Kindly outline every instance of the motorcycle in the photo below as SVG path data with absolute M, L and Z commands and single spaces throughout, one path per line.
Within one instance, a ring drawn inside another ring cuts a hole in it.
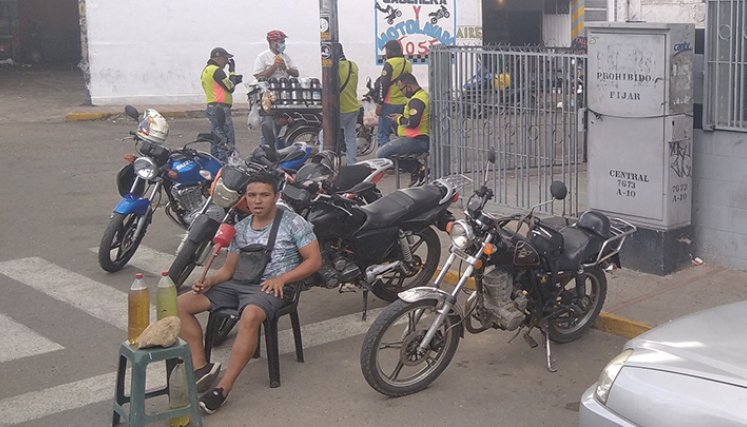
M 468 178 L 459 175 L 439 179 L 422 187 L 398 190 L 364 206 L 356 204 L 338 192 L 329 191 L 319 192 L 317 182 L 306 185 L 287 184 L 283 190 L 283 197 L 293 205 L 305 207 L 306 217 L 313 226 L 322 251 L 323 266 L 310 283 L 328 289 L 337 289 L 341 292 L 363 289 L 363 318 L 366 319 L 368 291 L 385 301 L 394 301 L 400 291 L 426 284 L 435 273 L 440 257 L 441 248 L 439 238 L 432 226 L 444 231 L 447 223 L 454 218 L 448 210 L 449 206 L 458 199 L 461 188 Z M 352 189 L 359 190 L 373 184 L 361 183 Z M 321 187 L 326 185 L 322 180 Z
M 217 233 L 227 234 L 226 227 L 232 227 L 250 212 L 243 197 L 249 177 L 254 173 L 264 171 L 276 174 L 280 182 L 291 181 L 298 179 L 306 181 L 314 178 L 324 166 L 317 159 L 327 154 L 319 154 L 296 172 L 286 166 L 307 155 L 306 151 L 289 151 L 288 147 L 277 152 L 271 144 L 258 146 L 249 159 L 244 162 L 225 166 L 216 176 L 210 188 L 210 201 L 226 213 L 219 218 L 204 213 L 196 217 L 178 248 L 176 257 L 169 269 L 169 275 L 177 287 L 181 287 L 196 266 L 203 265 L 208 256 L 215 248 L 211 241 Z M 344 191 L 347 197 L 360 203 L 367 203 L 382 197 L 375 185 L 384 175 L 386 170 L 393 165 L 389 159 L 374 159 L 349 166 L 338 167 L 335 191 Z M 362 182 L 371 182 L 375 186 L 366 188 L 360 193 L 354 192 L 350 188 Z M 271 138 L 272 130 L 263 126 L 262 131 Z
M 138 155 L 126 154 L 125 159 L 129 163 L 118 172 L 117 185 L 122 198 L 114 209 L 99 246 L 98 259 L 100 267 L 109 272 L 116 272 L 123 268 L 134 254 L 146 233 L 154 212 L 159 206 L 164 192 L 168 200 L 164 210 L 169 218 L 185 230 L 197 214 L 206 206 L 208 188 L 213 178 L 221 167 L 221 163 L 212 155 L 189 148 L 189 145 L 200 142 L 214 142 L 213 134 L 199 134 L 197 139 L 184 145 L 180 150 L 171 150 L 162 144 L 149 141 L 140 137 L 138 133 L 131 131 Z M 152 119 L 151 114 L 161 117 L 155 110 L 147 110 L 139 123 L 139 131 L 147 127 Z M 137 120 L 140 113 L 133 107 L 128 105 L 124 108 L 127 115 Z
M 439 20 L 443 18 L 446 19 L 450 17 L 450 13 L 447 9 L 445 5 L 442 4 L 440 8 L 434 12 L 429 13 L 430 21 L 434 25 L 438 23 L 438 19 Z
M 620 218 L 610 218 L 596 211 L 585 211 L 574 224 L 556 229 L 534 215 L 534 209 L 553 200 L 536 205 L 527 213 L 498 218 L 484 210 L 493 193 L 487 186 L 488 174 L 486 169 L 485 182 L 469 199 L 464 219 L 449 224 L 451 243 L 450 254 L 433 286 L 413 288 L 401 292 L 398 300 L 385 309 L 373 323 L 364 338 L 360 360 L 363 375 L 370 386 L 382 394 L 393 397 L 411 394 L 426 388 L 445 370 L 455 353 L 465 329 L 474 334 L 490 329 L 516 331 L 516 337 L 524 329 L 524 338 L 533 348 L 538 345 L 529 333 L 537 327 L 545 338 L 547 370 L 556 371 L 549 342 L 564 343 L 576 340 L 591 327 L 602 309 L 607 289 L 606 268 L 620 267 L 618 254 L 627 237 L 636 231 L 636 227 Z M 440 288 L 446 273 L 457 259 L 467 265 L 455 288 L 450 293 Z M 563 199 L 567 192 L 565 185 L 557 181 L 550 186 L 553 199 Z M 456 299 L 463 291 L 469 294 L 462 310 Z M 465 287 L 470 276 L 475 280 L 475 289 L 469 292 Z M 489 154 L 489 163 L 495 163 L 495 152 Z

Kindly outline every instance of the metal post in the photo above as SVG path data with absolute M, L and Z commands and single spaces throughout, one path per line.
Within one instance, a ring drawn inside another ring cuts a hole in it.
M 339 100 L 339 74 L 338 70 L 340 46 L 339 41 L 339 32 L 337 6 L 337 0 L 319 0 L 320 8 L 320 30 L 322 77 L 322 107 L 323 121 L 322 125 L 324 134 L 323 149 L 328 150 L 333 150 L 339 154 L 341 150 L 339 142 L 340 131 Z

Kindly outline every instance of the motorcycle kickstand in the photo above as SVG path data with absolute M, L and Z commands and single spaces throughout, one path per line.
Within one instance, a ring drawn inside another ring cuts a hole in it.
M 539 329 L 543 335 L 545 339 L 546 359 L 547 368 L 549 372 L 557 372 L 557 369 L 555 365 L 555 360 L 552 355 L 551 348 L 551 344 L 549 335 L 549 331 L 546 323 Z
M 369 290 L 364 288 L 363 293 L 363 302 L 362 321 L 366 322 L 367 318 L 368 300 L 368 296 Z

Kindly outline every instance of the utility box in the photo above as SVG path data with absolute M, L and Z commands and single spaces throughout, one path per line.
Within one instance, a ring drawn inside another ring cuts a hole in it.
M 588 48 L 587 82 L 589 203 L 591 208 L 625 218 L 639 226 L 643 235 L 649 231 L 662 242 L 645 242 L 648 249 L 673 250 L 665 242 L 673 235 L 690 234 L 692 195 L 693 80 L 694 24 L 626 23 L 601 23 L 587 26 Z M 650 258 L 654 254 L 642 254 Z

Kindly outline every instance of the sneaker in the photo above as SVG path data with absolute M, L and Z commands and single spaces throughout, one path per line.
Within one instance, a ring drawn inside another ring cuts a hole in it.
M 221 365 L 220 363 L 208 363 L 207 365 L 194 371 L 195 378 L 197 390 L 200 393 L 207 391 L 213 383 L 217 377 L 220 371 Z
M 225 402 L 227 396 L 224 396 L 222 388 L 212 388 L 211 390 L 201 396 L 198 403 L 202 410 L 208 414 L 212 414 L 216 412 L 219 407 Z
M 426 175 L 426 171 L 424 165 L 420 164 L 415 171 L 411 173 L 411 178 L 410 182 L 409 187 L 421 186 L 425 183 Z

